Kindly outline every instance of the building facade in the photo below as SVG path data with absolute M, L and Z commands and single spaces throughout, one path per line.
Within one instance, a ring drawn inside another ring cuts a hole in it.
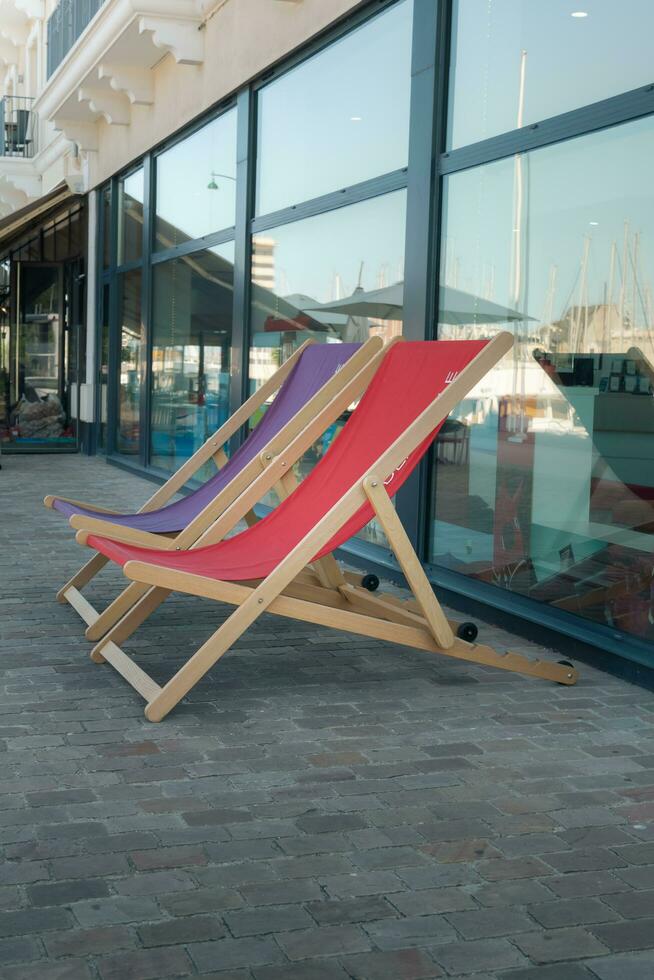
M 70 450 L 104 453 L 108 461 L 164 479 L 307 337 L 326 344 L 402 334 L 410 339 L 486 337 L 507 328 L 516 336 L 513 351 L 450 416 L 425 467 L 401 490 L 396 506 L 433 582 L 453 592 L 545 625 L 643 667 L 654 667 L 654 243 L 654 198 L 649 189 L 649 147 L 654 148 L 654 85 L 645 42 L 654 23 L 652 4 L 515 0 L 127 0 L 86 1 L 0 0 L 0 73 L 4 73 L 0 185 L 0 434 L 4 451 Z M 358 560 L 396 570 L 382 533 L 374 524 L 348 546 Z M 337 426 L 301 462 L 305 472 L 327 448 Z

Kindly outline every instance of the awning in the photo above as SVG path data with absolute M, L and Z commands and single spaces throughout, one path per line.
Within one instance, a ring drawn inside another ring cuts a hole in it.
M 48 193 L 20 209 L 0 219 L 0 251 L 5 244 L 38 218 L 42 219 L 51 212 L 55 211 L 64 203 L 71 203 L 77 200 L 83 200 L 80 196 L 72 193 L 66 184 L 58 186 Z

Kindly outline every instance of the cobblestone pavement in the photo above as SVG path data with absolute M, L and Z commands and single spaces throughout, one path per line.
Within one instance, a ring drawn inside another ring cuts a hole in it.
M 146 980 L 200 976 L 207 980 L 405 980 L 472 976 L 473 980 L 652 980 L 654 967 L 654 696 L 582 665 L 580 684 L 572 690 L 269 616 L 253 628 L 189 698 L 158 726 L 145 722 L 141 700 L 109 667 L 93 665 L 78 617 L 53 594 L 84 556 L 65 521 L 41 507 L 43 493 L 52 491 L 135 508 L 149 495 L 152 486 L 97 459 L 4 456 L 0 475 L 2 684 L 0 818 L 0 975 L 3 980 Z M 223 606 L 180 596 L 167 601 L 128 646 L 161 682 L 227 615 Z M 483 639 L 534 654 L 558 656 L 484 625 Z M 107 569 L 86 592 L 98 604 L 113 595 L 121 576 Z

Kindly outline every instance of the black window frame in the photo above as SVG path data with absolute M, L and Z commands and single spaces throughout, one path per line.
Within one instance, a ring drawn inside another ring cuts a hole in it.
M 443 182 L 448 175 L 654 114 L 654 83 L 452 150 L 446 149 L 453 0 L 413 0 L 413 26 L 408 167 L 270 213 L 255 216 L 257 94 L 261 88 L 321 51 L 399 0 L 375 0 L 362 4 L 193 121 L 112 178 L 112 258 L 116 253 L 116 181 L 143 164 L 145 168 L 144 248 L 141 263 L 102 269 L 103 209 L 98 205 L 98 303 L 104 282 L 112 282 L 110 337 L 114 337 L 116 313 L 115 276 L 131 267 L 143 266 L 143 312 L 146 341 L 146 382 L 142 405 L 142 457 L 137 465 L 115 454 L 115 400 L 109 395 L 116 376 L 115 340 L 110 344 L 107 458 L 111 462 L 161 482 L 170 475 L 149 465 L 150 428 L 149 405 L 152 366 L 151 289 L 153 265 L 234 239 L 235 253 L 230 413 L 240 405 L 246 393 L 249 350 L 251 237 L 255 233 L 404 188 L 407 192 L 405 256 L 405 300 L 403 334 L 408 340 L 437 339 Z M 154 177 L 156 157 L 224 112 L 237 107 L 236 225 L 156 253 L 153 238 L 155 196 Z M 430 563 L 428 547 L 430 503 L 438 489 L 431 460 L 426 459 L 404 486 L 396 499 L 399 514 L 433 584 L 463 598 L 525 619 L 642 664 L 654 664 L 651 645 L 618 631 Z M 392 575 L 399 575 L 399 565 L 385 548 L 355 539 L 342 552 L 353 561 Z

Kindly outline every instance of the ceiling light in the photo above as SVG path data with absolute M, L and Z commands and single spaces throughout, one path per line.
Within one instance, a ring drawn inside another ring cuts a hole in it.
M 592 226 L 598 226 L 599 222 L 595 221 L 591 221 L 588 223 Z
M 573 18 L 583 19 L 581 18 L 586 18 L 589 14 L 585 11 L 577 11 L 570 13 Z
M 350 116 L 350 121 L 354 122 L 358 122 L 362 121 L 362 117 L 360 116 L 352 116 L 351 118 Z

